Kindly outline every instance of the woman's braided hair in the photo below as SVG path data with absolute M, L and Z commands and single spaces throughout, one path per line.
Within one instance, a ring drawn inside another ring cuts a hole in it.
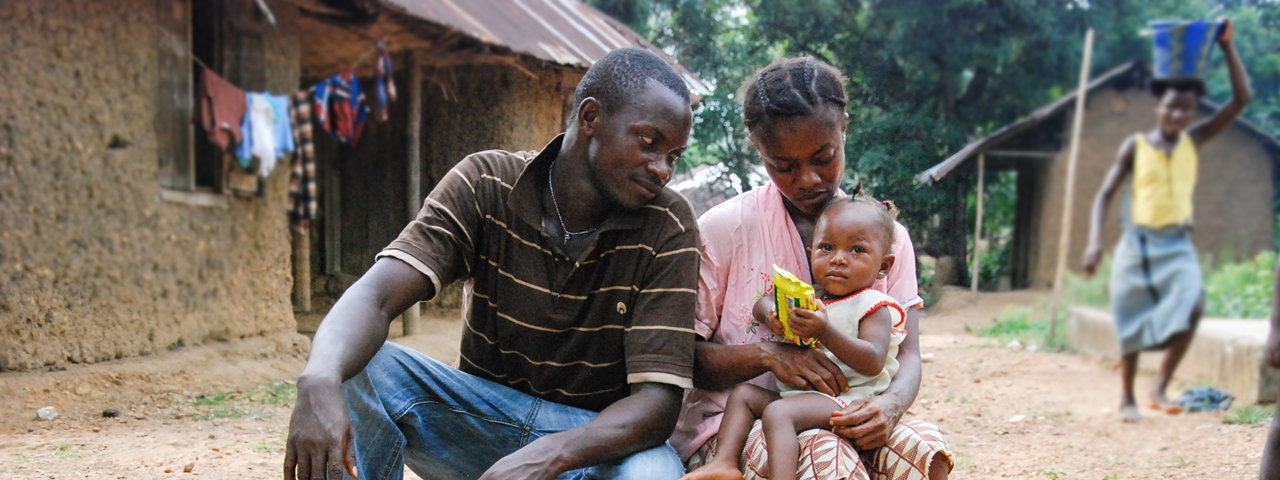
M 825 103 L 830 103 L 843 111 L 848 103 L 848 96 L 844 86 L 847 79 L 839 70 L 810 56 L 780 58 L 757 72 L 754 76 L 745 80 L 737 95 L 744 101 L 743 122 L 750 131 L 757 126 L 773 120 L 809 116 Z

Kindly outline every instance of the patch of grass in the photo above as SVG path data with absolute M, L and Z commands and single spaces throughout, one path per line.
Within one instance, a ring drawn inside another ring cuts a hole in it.
M 1036 476 L 1043 476 L 1051 480 L 1070 480 L 1066 473 L 1058 469 L 1054 468 L 1042 468 L 1042 469 L 1037 470 Z
M 1205 277 L 1206 316 L 1233 318 L 1268 318 L 1271 312 L 1271 303 L 1274 281 L 1273 276 L 1276 263 L 1276 253 L 1270 250 L 1263 250 L 1255 258 L 1237 263 L 1221 264 Z M 1224 254 L 1224 259 L 1230 258 Z
M 20 452 L 15 453 L 16 459 L 15 458 L 16 463 L 21 464 L 29 463 L 32 459 Z
M 297 393 L 296 386 L 289 382 L 280 381 L 274 382 L 250 393 L 249 397 L 254 403 L 267 404 L 291 404 L 295 402 Z
M 232 392 L 224 392 L 219 394 L 209 395 L 199 395 L 192 403 L 193 406 L 224 406 L 228 400 L 228 395 Z
M 1008 306 L 1003 309 L 999 319 L 992 319 L 992 325 L 974 330 L 966 326 L 966 332 L 975 333 L 978 337 L 993 338 L 1004 340 L 1034 340 L 1042 338 L 1047 334 L 1048 328 L 1047 322 L 1031 320 L 1031 309 L 1027 307 Z
M 51 455 L 52 458 L 59 459 L 65 459 L 77 460 L 82 458 L 79 453 L 81 446 L 72 447 L 65 444 L 60 444 Z
M 1225 424 L 1247 425 L 1265 422 L 1271 419 L 1272 413 L 1265 408 L 1255 405 L 1242 407 L 1232 410 L 1231 415 L 1223 419 Z
M 1118 480 L 1121 478 L 1116 474 L 1110 474 L 1103 478 L 1103 480 Z
M 189 417 L 201 420 L 224 419 L 253 418 L 271 418 L 273 415 L 232 406 L 221 407 L 208 409 L 198 414 L 192 415 Z
M 250 447 L 250 449 L 257 452 L 266 453 L 274 453 L 276 449 L 276 445 L 269 443 L 265 438 L 260 442 Z

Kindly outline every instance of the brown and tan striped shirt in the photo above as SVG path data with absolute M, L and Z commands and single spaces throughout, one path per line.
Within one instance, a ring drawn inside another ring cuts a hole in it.
M 629 394 L 628 384 L 654 382 L 691 388 L 695 333 L 693 327 L 699 259 L 699 234 L 692 210 L 684 198 L 668 188 L 636 212 L 616 209 L 604 221 L 593 244 L 581 258 L 568 258 L 543 229 L 540 198 L 547 185 L 547 171 L 560 150 L 562 135 L 538 152 L 485 151 L 468 156 L 448 173 L 427 198 L 418 216 L 379 256 L 402 260 L 428 276 L 437 290 L 455 281 L 466 281 L 460 367 L 464 371 L 544 399 L 597 412 Z

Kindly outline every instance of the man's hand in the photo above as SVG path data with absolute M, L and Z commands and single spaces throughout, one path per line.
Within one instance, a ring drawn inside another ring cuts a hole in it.
M 778 379 L 784 383 L 801 388 L 815 390 L 828 395 L 836 396 L 848 389 L 847 380 L 837 365 L 830 361 L 820 349 L 773 342 L 760 342 L 760 347 L 765 350 L 767 357 L 766 361 L 770 369 Z
M 817 308 L 813 310 L 809 310 L 800 308 L 793 308 L 789 317 L 789 323 L 793 334 L 803 338 L 823 338 L 828 331 L 829 327 L 828 317 L 823 303 L 816 302 Z
M 901 416 L 890 398 L 883 396 L 875 396 L 853 401 L 846 407 L 833 413 L 831 421 L 832 431 L 854 443 L 858 450 L 874 450 L 886 445 Z
M 478 480 L 552 480 L 565 471 L 563 467 L 556 465 L 552 459 L 558 457 L 554 451 L 558 446 L 547 437 L 543 437 L 504 457 L 494 464 Z
M 1103 249 L 1100 242 L 1094 241 L 1090 241 L 1083 258 L 1083 266 L 1087 277 L 1091 277 L 1096 274 L 1099 265 L 1103 254 Z
M 298 380 L 298 396 L 296 405 L 290 421 L 284 468 L 284 480 L 342 480 L 344 468 L 352 478 L 357 478 L 354 454 L 354 443 L 345 404 L 340 391 L 340 382 L 334 379 L 313 380 L 304 376 Z

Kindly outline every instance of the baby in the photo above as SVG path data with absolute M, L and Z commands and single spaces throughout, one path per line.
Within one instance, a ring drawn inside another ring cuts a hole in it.
M 819 299 L 816 310 L 792 309 L 788 323 L 793 333 L 801 337 L 817 339 L 819 347 L 841 369 L 848 381 L 849 389 L 837 397 L 778 383 L 779 393 L 748 383 L 738 385 L 729 396 L 718 435 L 714 459 L 681 479 L 743 479 L 738 466 L 749 433 L 756 418 L 761 419 L 768 451 L 770 478 L 774 480 L 796 479 L 799 456 L 798 432 L 818 428 L 829 429 L 832 414 L 854 400 L 880 394 L 887 388 L 898 367 L 896 356 L 898 346 L 905 337 L 903 308 L 889 296 L 870 288 L 878 278 L 883 278 L 894 263 L 892 249 L 896 211 L 891 203 L 877 201 L 866 194 L 836 198 L 825 209 L 815 227 L 812 246 L 808 250 Z M 753 312 L 758 321 L 767 320 L 780 335 L 773 295 L 767 295 L 757 303 Z

